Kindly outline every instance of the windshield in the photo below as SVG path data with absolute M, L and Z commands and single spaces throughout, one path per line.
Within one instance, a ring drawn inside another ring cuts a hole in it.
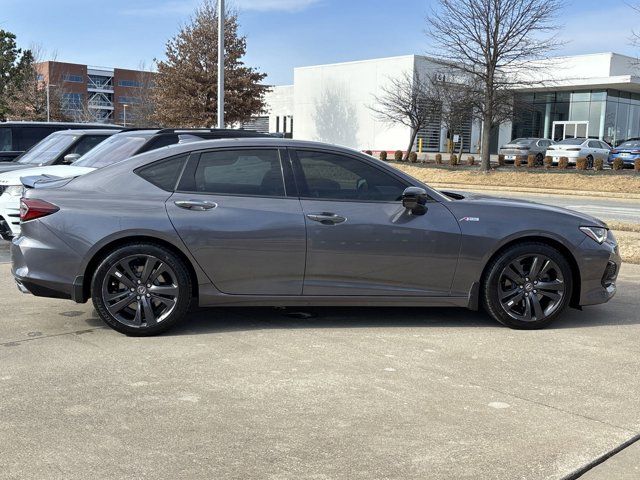
M 0 151 L 12 151 L 12 132 L 11 128 L 3 127 L 5 128 L 0 128 Z
M 556 143 L 556 145 L 580 145 L 585 142 L 585 139 L 581 138 L 568 138 Z
M 75 142 L 79 135 L 57 133 L 53 133 L 35 145 L 17 160 L 18 163 L 43 165 L 51 163 L 64 151 L 70 147 Z
M 74 166 L 98 168 L 113 164 L 128 158 L 136 153 L 143 144 L 148 140 L 148 136 L 117 135 L 117 134 L 104 141 L 81 157 L 78 161 L 74 162 Z
M 618 147 L 622 149 L 631 148 L 639 148 L 640 146 L 640 141 L 628 141 L 630 142 L 625 142 Z

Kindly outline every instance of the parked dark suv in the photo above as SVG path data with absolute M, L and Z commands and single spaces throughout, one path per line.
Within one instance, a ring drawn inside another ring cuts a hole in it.
M 264 137 L 271 137 L 272 135 L 247 130 L 219 129 L 132 129 L 124 130 L 112 136 L 82 157 L 74 166 L 83 166 L 95 168 L 100 168 L 126 159 L 135 155 L 171 145 L 193 141 L 235 138 Z
M 12 121 L 10 122 L 0 122 L 0 162 L 5 161 L 11 161 L 54 132 L 62 130 L 85 129 L 121 129 L 121 127 L 111 125 L 99 124 L 76 123 L 54 122 L 28 122 Z

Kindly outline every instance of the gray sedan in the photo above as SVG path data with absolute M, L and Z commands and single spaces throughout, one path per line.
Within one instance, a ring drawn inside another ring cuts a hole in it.
M 602 221 L 583 214 L 533 203 L 480 196 L 442 193 L 376 159 L 352 150 L 318 143 L 256 138 L 197 142 L 152 151 L 71 180 L 35 184 L 37 188 L 28 189 L 21 203 L 22 233 L 12 244 L 12 271 L 20 289 L 31 294 L 85 302 L 91 298 L 100 317 L 111 327 L 128 335 L 149 335 L 162 332 L 184 318 L 191 306 L 281 306 L 326 305 L 447 306 L 485 309 L 492 317 L 511 328 L 541 328 L 557 318 L 565 308 L 599 304 L 612 298 L 621 261 L 615 238 Z
M 535 156 L 536 165 L 542 165 L 546 150 L 555 143 L 551 140 L 543 138 L 518 138 L 499 148 L 499 154 L 504 155 L 505 162 L 509 163 L 513 163 L 517 157 L 525 158 L 531 155 Z

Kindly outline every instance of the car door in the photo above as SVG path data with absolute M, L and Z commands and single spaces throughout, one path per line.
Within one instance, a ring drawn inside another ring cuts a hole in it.
M 283 165 L 278 148 L 262 149 L 220 149 L 193 154 L 189 158 L 176 192 L 166 203 L 169 216 L 176 230 L 200 266 L 204 270 L 218 290 L 226 294 L 243 295 L 298 295 L 302 294 L 306 247 L 305 224 L 299 199 L 295 193 L 290 174 L 285 187 L 285 168 L 290 172 L 290 164 Z
M 611 150 L 609 146 L 604 142 L 603 141 L 599 141 L 599 143 L 601 147 L 601 156 L 605 162 L 606 161 L 607 161 L 609 157 L 610 151 Z
M 307 296 L 324 295 L 345 296 L 448 296 L 457 264 L 460 242 L 460 231 L 457 221 L 446 207 L 435 201 L 430 201 L 425 215 L 411 215 L 401 204 L 402 193 L 410 184 L 381 167 L 360 157 L 329 151 L 310 149 L 290 150 L 307 228 L 307 254 L 303 294 Z

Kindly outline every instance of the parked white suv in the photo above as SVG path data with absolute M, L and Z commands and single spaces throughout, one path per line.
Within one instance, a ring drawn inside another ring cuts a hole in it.
M 605 162 L 607 161 L 611 148 L 609 145 L 602 141 L 596 139 L 580 138 L 567 138 L 549 147 L 546 152 L 546 156 L 551 156 L 554 165 L 559 162 L 560 157 L 567 157 L 569 164 L 575 164 L 577 159 L 582 157 L 587 159 L 587 167 L 592 169 L 595 159 L 601 158 Z

